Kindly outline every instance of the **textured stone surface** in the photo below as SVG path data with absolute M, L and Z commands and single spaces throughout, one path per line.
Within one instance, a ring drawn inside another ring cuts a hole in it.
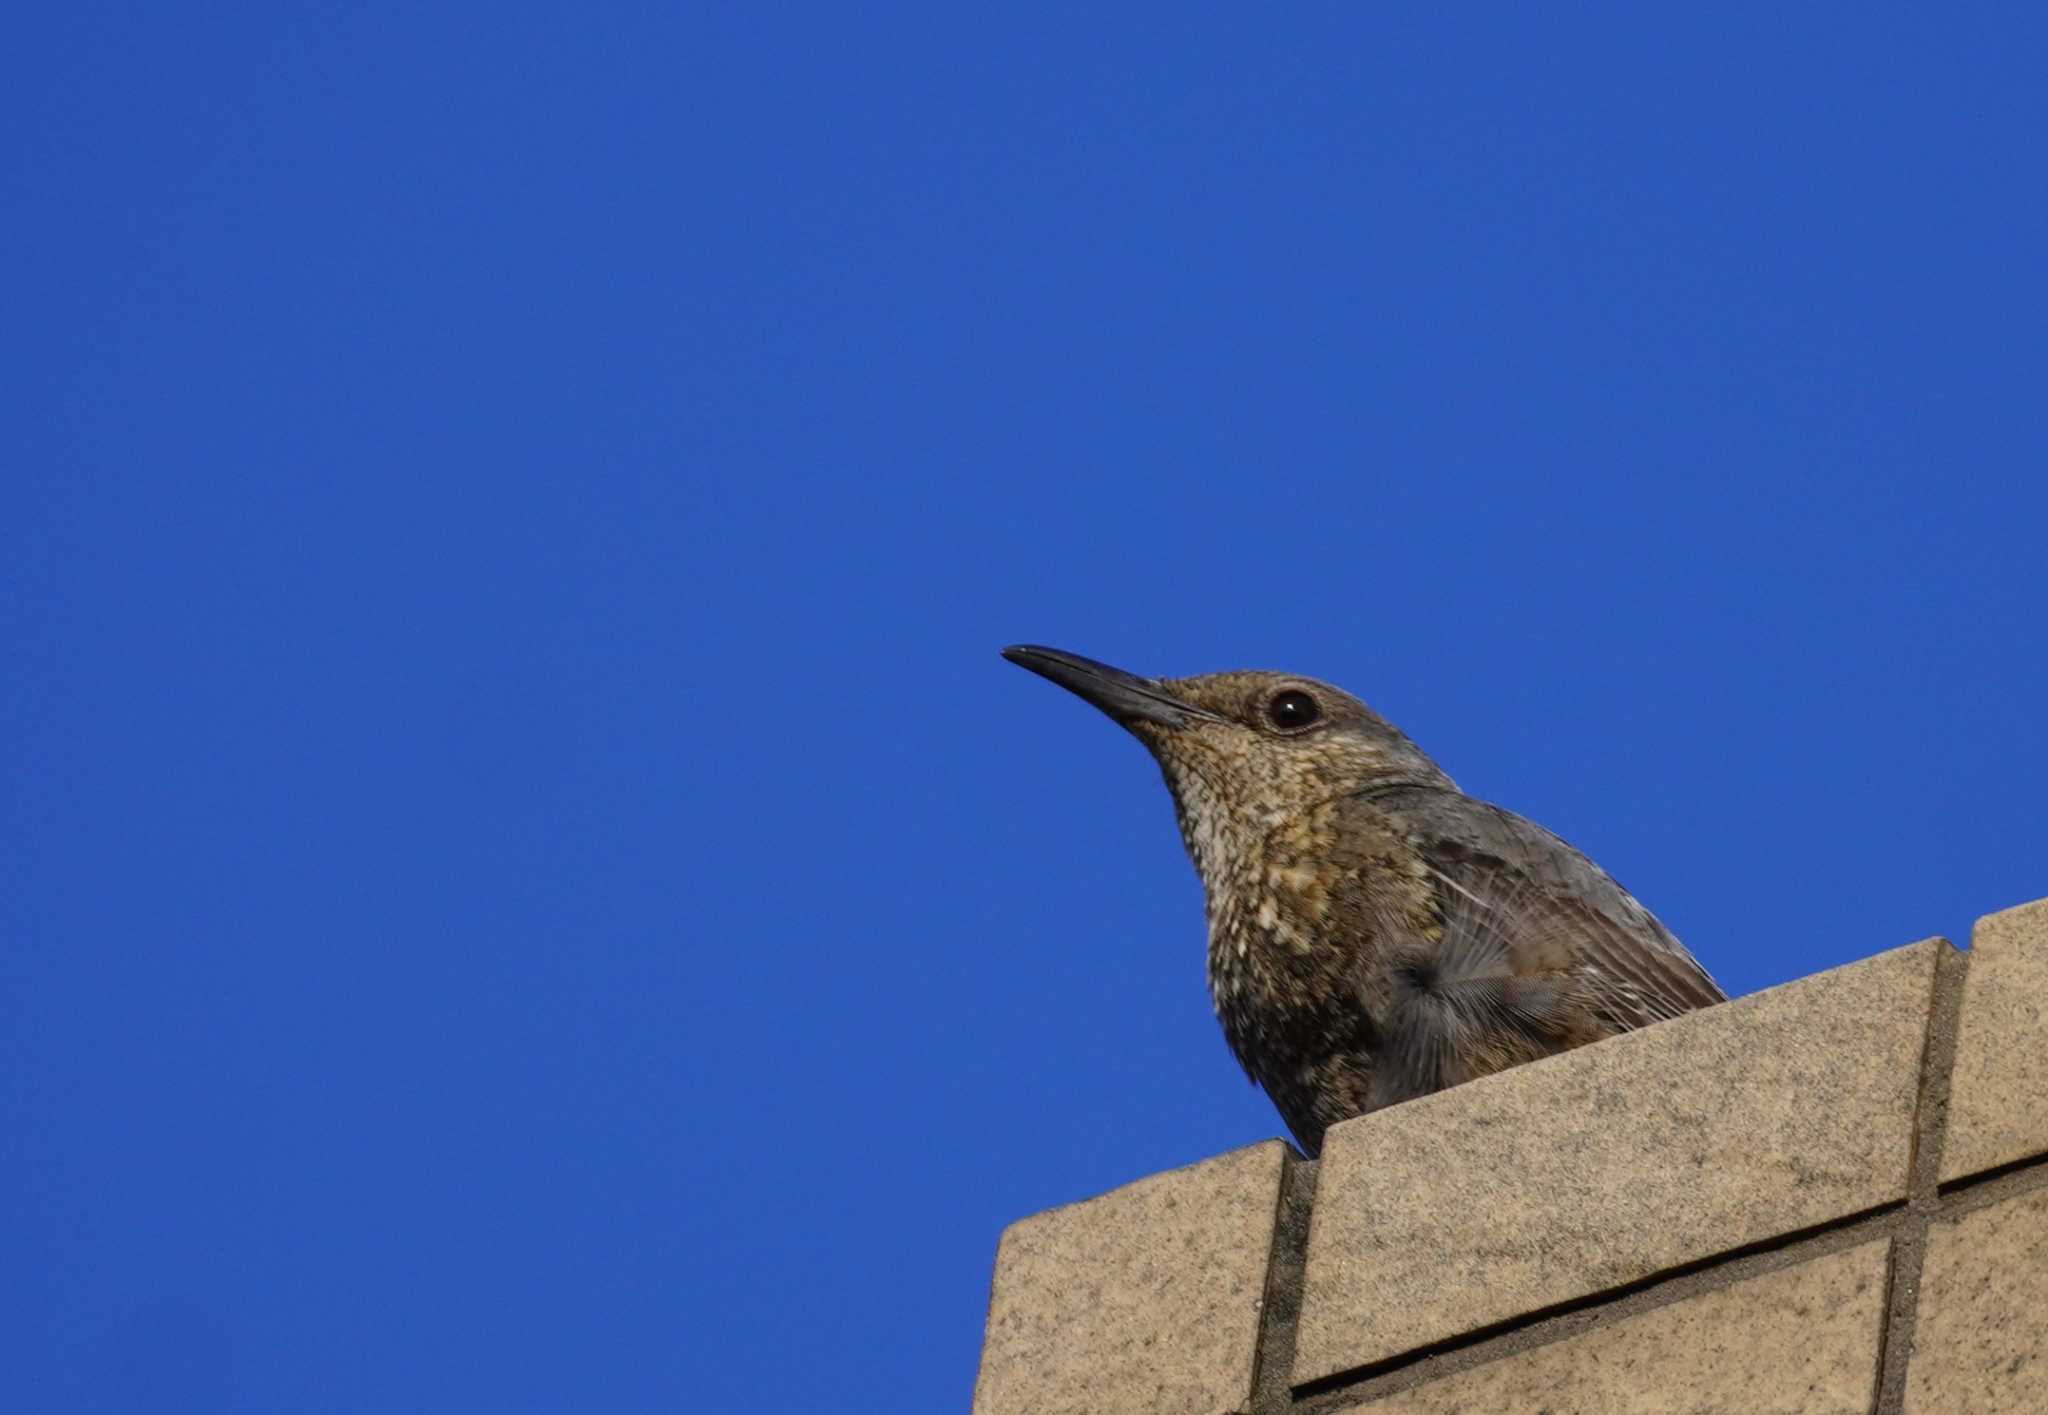
M 1980 918 L 1973 933 L 1970 966 L 1965 982 L 1941 1171 L 1943 1182 L 2048 1151 L 2048 899 Z
M 1100 1412 L 1218 1415 L 1247 1408 L 1265 1283 L 1286 1152 L 1280 1142 L 1270 1142 L 1151 1177 L 1095 1199 L 1021 1220 L 1006 1231 L 1001 1242 L 974 1406 L 975 1415 L 1054 1415 Z
M 1319 1169 L 1293 1382 L 1301 1385 L 1695 1261 L 1903 1198 L 1935 957 L 1946 944 L 1930 940 L 1333 1127 Z
M 1539 1347 L 1357 1408 L 1378 1415 L 1486 1415 L 1539 1410 L 1589 1415 L 1678 1415 L 1678 1411 L 1754 1415 L 1763 1412 L 1863 1415 L 1874 1403 L 1886 1283 L 1886 1241 L 1882 1239 L 1650 1311 L 1548 1346 Z
M 1905 1406 L 1910 1415 L 2038 1414 L 2048 1410 L 2048 1194 L 2036 1191 L 1931 1227 L 1921 1284 L 1914 1346 L 1908 1369 Z

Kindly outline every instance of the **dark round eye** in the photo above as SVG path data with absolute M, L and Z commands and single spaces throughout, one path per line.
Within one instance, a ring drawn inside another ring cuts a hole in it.
M 1275 727 L 1284 730 L 1294 730 L 1306 727 L 1318 721 L 1322 715 L 1320 707 L 1314 698 L 1300 689 L 1288 689 L 1275 694 L 1266 705 L 1266 716 Z

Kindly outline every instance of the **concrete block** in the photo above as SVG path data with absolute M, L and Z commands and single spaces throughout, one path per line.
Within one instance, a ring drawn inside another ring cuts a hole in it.
M 1128 1412 L 1132 1415 L 1224 1415 L 1249 1409 L 1267 1272 L 1287 1150 L 1275 1140 L 1145 1179 L 1095 1199 L 1029 1217 L 1010 1226 L 1001 1240 L 973 1410 L 979 1415 L 1082 1415 L 1087 1412 Z
M 1904 1199 L 1935 959 L 1946 943 L 1930 940 L 1334 1126 L 1319 1167 L 1293 1382 L 1297 1385 L 1369 1365 L 1752 1244 Z
M 1961 1010 L 1941 1170 L 1943 1182 L 2048 1152 L 2048 899 L 1983 917 L 1975 927 Z
M 2037 1415 L 2048 1410 L 2048 1260 L 2048 1193 L 2035 1191 L 1930 1227 L 1905 1397 L 1907 1415 Z
M 1574 1415 L 1753 1415 L 1759 1412 L 1798 1412 L 1802 1415 L 1865 1415 L 1875 1399 L 1886 1292 L 1886 1240 L 1879 1240 L 1699 1295 L 1355 1408 L 1376 1415 L 1495 1415 L 1516 1411 L 1570 1412 Z

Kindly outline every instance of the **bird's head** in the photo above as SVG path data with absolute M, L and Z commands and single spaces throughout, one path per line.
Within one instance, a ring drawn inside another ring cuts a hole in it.
M 1172 792 L 1190 848 L 1204 866 L 1203 840 L 1221 831 L 1236 839 L 1261 838 L 1277 824 L 1299 811 L 1375 786 L 1407 783 L 1450 786 L 1442 771 L 1400 731 L 1353 696 L 1315 679 L 1274 671 L 1236 671 L 1182 678 L 1145 678 L 1063 651 L 1027 645 L 1005 648 L 1003 657 L 1072 691 L 1137 736 L 1156 758 Z

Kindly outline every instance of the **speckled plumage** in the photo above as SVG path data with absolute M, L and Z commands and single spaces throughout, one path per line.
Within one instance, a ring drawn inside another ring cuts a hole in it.
M 1521 817 L 1466 795 L 1410 740 L 1355 698 L 1319 681 L 1280 673 L 1236 672 L 1181 679 L 1144 679 L 1059 651 L 1020 646 L 1005 655 L 1089 700 L 1134 733 L 1162 766 L 1184 841 L 1206 891 L 1209 991 L 1229 1045 L 1251 1078 L 1266 1090 L 1306 1153 L 1318 1154 L 1325 1127 L 1346 1118 L 1722 1000 L 1720 988 L 1660 923 L 1590 860 L 1556 836 Z

